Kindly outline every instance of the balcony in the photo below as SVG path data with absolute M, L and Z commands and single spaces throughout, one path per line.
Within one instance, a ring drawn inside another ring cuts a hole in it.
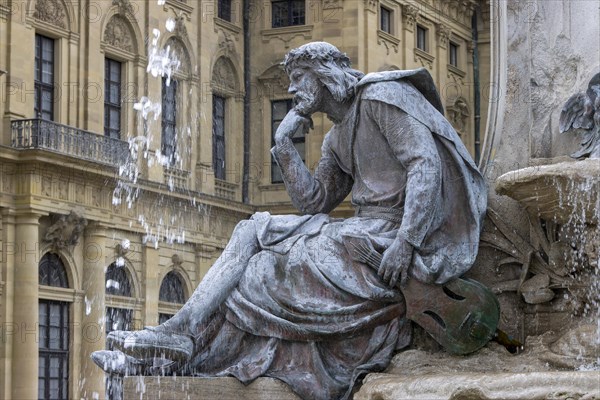
M 46 120 L 37 119 L 12 120 L 11 125 L 12 135 L 11 139 L 12 147 L 19 149 L 43 149 L 77 158 L 115 166 L 121 165 L 126 162 L 129 152 L 129 146 L 127 142 Z

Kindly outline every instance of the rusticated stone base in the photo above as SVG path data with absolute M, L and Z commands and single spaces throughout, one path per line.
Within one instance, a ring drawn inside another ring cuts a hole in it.
M 258 378 L 246 387 L 235 378 L 166 377 L 147 377 L 128 377 L 124 379 L 123 388 L 123 399 L 156 400 L 216 399 L 223 400 L 302 400 L 297 395 L 293 393 L 285 383 L 272 378 Z

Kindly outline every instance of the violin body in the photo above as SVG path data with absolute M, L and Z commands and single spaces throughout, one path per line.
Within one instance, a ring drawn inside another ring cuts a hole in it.
M 407 318 L 418 324 L 430 335 L 449 352 L 462 355 L 471 353 L 481 348 L 496 336 L 500 313 L 499 302 L 493 293 L 481 283 L 471 279 L 459 278 L 442 285 L 431 284 L 422 282 L 414 278 L 409 278 L 405 285 L 397 285 L 404 295 L 407 308 Z M 373 268 L 378 269 L 381 262 L 382 255 L 375 250 L 369 240 L 361 237 L 351 236 L 344 236 L 344 244 L 353 260 L 367 264 Z
M 482 284 L 474 280 L 459 278 L 444 285 L 427 284 L 412 278 L 400 290 L 404 293 L 407 309 L 407 318 L 421 326 L 430 335 L 448 351 L 457 354 L 468 354 L 478 350 L 495 337 L 500 315 L 499 304 L 494 294 Z

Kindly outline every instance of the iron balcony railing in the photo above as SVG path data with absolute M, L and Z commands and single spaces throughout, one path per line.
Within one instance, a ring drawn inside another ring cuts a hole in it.
M 64 125 L 41 119 L 25 119 L 12 121 L 11 125 L 12 135 L 12 147 L 20 149 L 44 149 L 82 159 L 118 166 L 126 162 L 129 152 L 129 146 L 127 142 Z

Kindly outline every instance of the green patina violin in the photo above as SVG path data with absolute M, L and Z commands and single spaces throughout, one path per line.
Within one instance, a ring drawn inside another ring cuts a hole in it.
M 462 278 L 455 279 L 443 285 L 428 284 L 413 278 L 407 280 L 405 285 L 396 284 L 405 297 L 407 312 L 406 317 L 419 325 L 449 352 L 462 355 L 471 353 L 481 348 L 491 340 L 495 339 L 504 332 L 497 329 L 500 315 L 500 307 L 496 296 L 484 285 L 474 280 Z M 345 241 L 346 248 L 354 260 L 368 265 L 373 268 L 378 269 L 382 259 L 382 255 L 374 249 L 370 241 L 364 238 L 348 236 Z

